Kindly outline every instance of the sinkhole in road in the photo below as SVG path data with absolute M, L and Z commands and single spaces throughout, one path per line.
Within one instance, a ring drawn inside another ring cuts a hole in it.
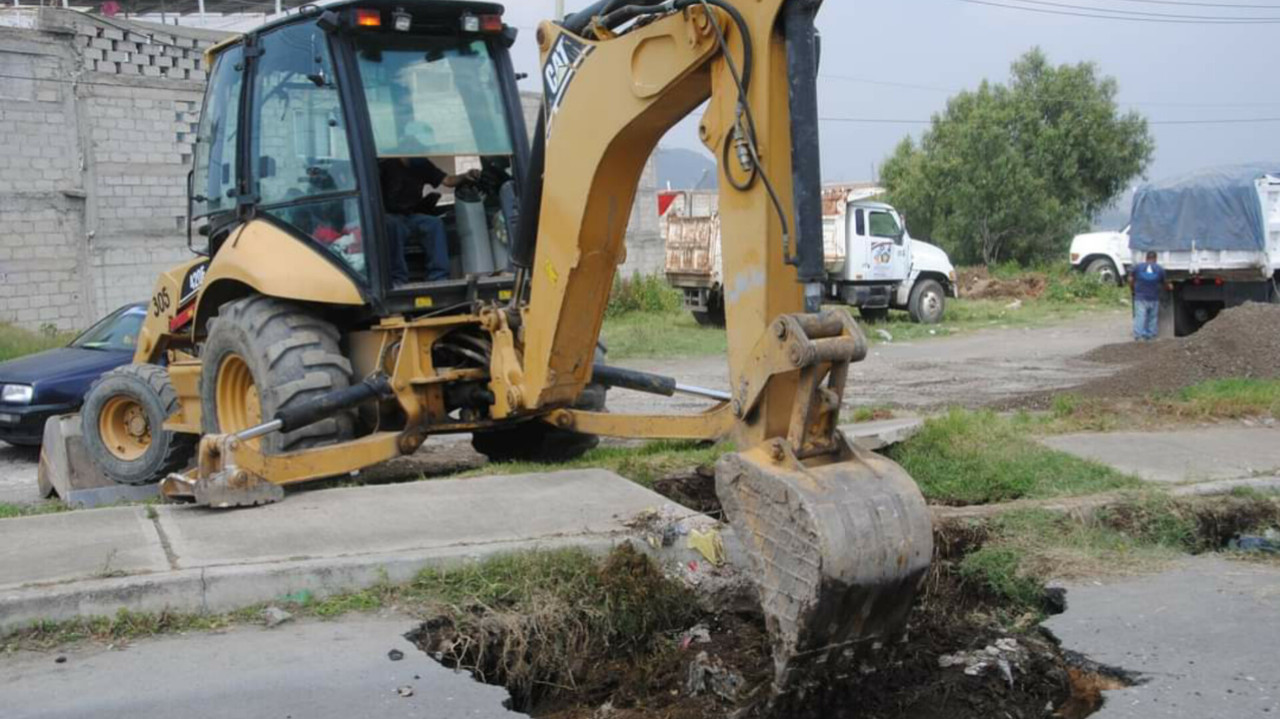
M 901 640 L 875 649 L 856 664 L 812 679 L 786 696 L 772 695 L 772 661 L 764 619 L 751 611 L 750 601 L 691 608 L 669 623 L 636 624 L 637 601 L 654 600 L 657 613 L 671 613 L 669 601 L 684 591 L 645 555 L 629 548 L 620 562 L 616 551 L 601 572 L 623 573 L 636 583 L 670 583 L 674 588 L 613 595 L 597 605 L 549 593 L 509 607 L 476 604 L 449 608 L 421 625 L 408 637 L 429 656 L 452 668 L 468 671 L 479 681 L 508 687 L 511 709 L 550 719 L 686 719 L 717 717 L 776 719 L 837 719 L 907 717 L 922 719 L 986 719 L 991 717 L 1083 719 L 1101 708 L 1104 691 L 1128 686 L 1133 678 L 1063 649 L 1032 615 L 1011 621 L 997 597 L 959 574 L 952 553 L 973 549 L 953 539 L 942 550 Z M 1046 610 L 1063 605 L 1061 593 L 1046 597 Z M 631 632 L 644 632 L 650 641 L 637 641 Z

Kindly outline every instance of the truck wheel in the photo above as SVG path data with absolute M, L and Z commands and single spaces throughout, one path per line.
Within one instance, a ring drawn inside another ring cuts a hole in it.
M 702 312 L 696 311 L 692 311 L 691 313 L 699 325 L 705 327 L 718 327 L 722 328 L 726 326 L 726 319 L 725 310 L 721 296 L 717 292 L 712 292 L 708 299 L 707 310 Z
M 1118 270 L 1114 263 L 1109 259 L 1105 258 L 1099 258 L 1090 262 L 1085 269 L 1085 274 L 1093 276 L 1106 283 L 1115 284 L 1121 284 L 1120 275 Z
M 889 315 L 889 308 L 876 308 L 860 307 L 859 310 L 860 315 L 865 322 L 871 324 L 887 322 Z
M 280 410 L 350 386 L 351 365 L 339 350 L 339 334 L 334 326 L 297 305 L 270 297 L 253 296 L 223 305 L 218 316 L 212 319 L 202 355 L 201 393 L 203 430 L 207 434 L 236 433 L 270 420 Z M 349 410 L 288 433 L 274 433 L 257 440 L 264 454 L 274 454 L 334 444 L 351 439 L 354 433 L 354 418 Z
M 104 374 L 93 384 L 86 397 L 81 413 L 82 433 L 86 450 L 91 460 L 110 479 L 123 485 L 140 486 L 156 483 L 172 472 L 184 469 L 192 458 L 198 438 L 194 435 L 175 433 L 163 429 L 163 423 L 180 408 L 179 398 L 171 383 L 166 368 L 154 365 L 126 365 Z
M 560 429 L 541 421 L 533 420 L 509 428 L 473 433 L 472 446 L 476 451 L 486 456 L 491 463 L 516 462 L 561 463 L 577 459 L 599 444 L 599 436 Z M 598 384 L 589 384 L 583 391 L 573 408 L 587 411 L 602 412 L 606 409 L 607 388 Z M 606 354 L 601 345 L 596 351 L 595 362 L 604 363 Z
M 935 280 L 926 279 L 917 282 L 911 293 L 908 307 L 910 315 L 913 321 L 922 324 L 937 324 L 942 321 L 945 312 L 946 298 L 945 292 L 941 284 Z

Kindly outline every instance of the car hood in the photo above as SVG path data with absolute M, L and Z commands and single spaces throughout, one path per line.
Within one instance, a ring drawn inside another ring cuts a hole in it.
M 66 347 L 30 355 L 0 364 L 0 384 L 23 384 L 35 387 L 35 397 L 32 404 L 48 404 L 71 401 L 79 402 L 89 385 L 102 373 L 132 361 L 132 353 L 125 351 L 94 350 Z
M 948 275 L 954 268 L 946 252 L 937 246 L 920 240 L 910 239 L 913 264 L 918 268 L 935 270 Z

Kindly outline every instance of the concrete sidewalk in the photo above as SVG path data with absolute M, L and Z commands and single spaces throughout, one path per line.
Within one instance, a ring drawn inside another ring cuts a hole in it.
M 1211 427 L 1163 432 L 1089 433 L 1051 437 L 1041 440 L 1047 446 L 1083 458 L 1100 462 L 1149 481 L 1171 483 L 1243 478 L 1263 474 L 1276 474 L 1280 467 L 1280 429 L 1240 427 Z
M 401 485 L 292 493 L 281 504 L 231 511 L 172 506 L 110 508 L 0 521 L 0 630 L 25 625 L 34 620 L 113 614 L 120 608 L 138 610 L 219 611 L 252 604 L 307 589 L 318 596 L 370 585 L 383 577 L 406 582 L 423 567 L 460 562 L 507 551 L 568 546 L 604 551 L 630 534 L 624 522 L 643 511 L 671 504 L 667 499 L 605 470 L 582 470 L 535 475 L 421 482 Z

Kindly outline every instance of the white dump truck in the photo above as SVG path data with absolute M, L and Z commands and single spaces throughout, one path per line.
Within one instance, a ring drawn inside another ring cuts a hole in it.
M 1070 262 L 1076 270 L 1095 276 L 1105 281 L 1119 284 L 1125 281 L 1132 263 L 1132 256 L 1129 239 L 1130 227 L 1126 226 L 1118 231 L 1105 231 L 1088 233 L 1075 236 L 1072 241 L 1070 249 Z
M 944 320 L 947 297 L 959 297 L 955 270 L 946 253 L 934 245 L 911 238 L 901 215 L 891 205 L 870 200 L 882 190 L 836 188 L 824 192 L 824 238 L 827 275 L 826 292 L 828 301 L 852 305 L 869 321 L 883 320 L 891 309 L 907 310 L 914 321 L 933 325 Z M 717 215 L 688 217 L 670 214 L 664 218 L 666 237 L 666 275 L 671 285 L 683 291 L 685 306 L 702 325 L 724 324 L 720 224 Z
M 1280 162 L 1213 168 L 1143 186 L 1134 197 L 1130 238 L 1131 262 L 1143 262 L 1148 252 L 1156 252 L 1159 263 L 1165 268 L 1169 282 L 1166 301 L 1162 302 L 1161 328 L 1172 328 L 1176 336 L 1190 335 L 1215 317 L 1221 310 L 1248 302 L 1280 302 Z

